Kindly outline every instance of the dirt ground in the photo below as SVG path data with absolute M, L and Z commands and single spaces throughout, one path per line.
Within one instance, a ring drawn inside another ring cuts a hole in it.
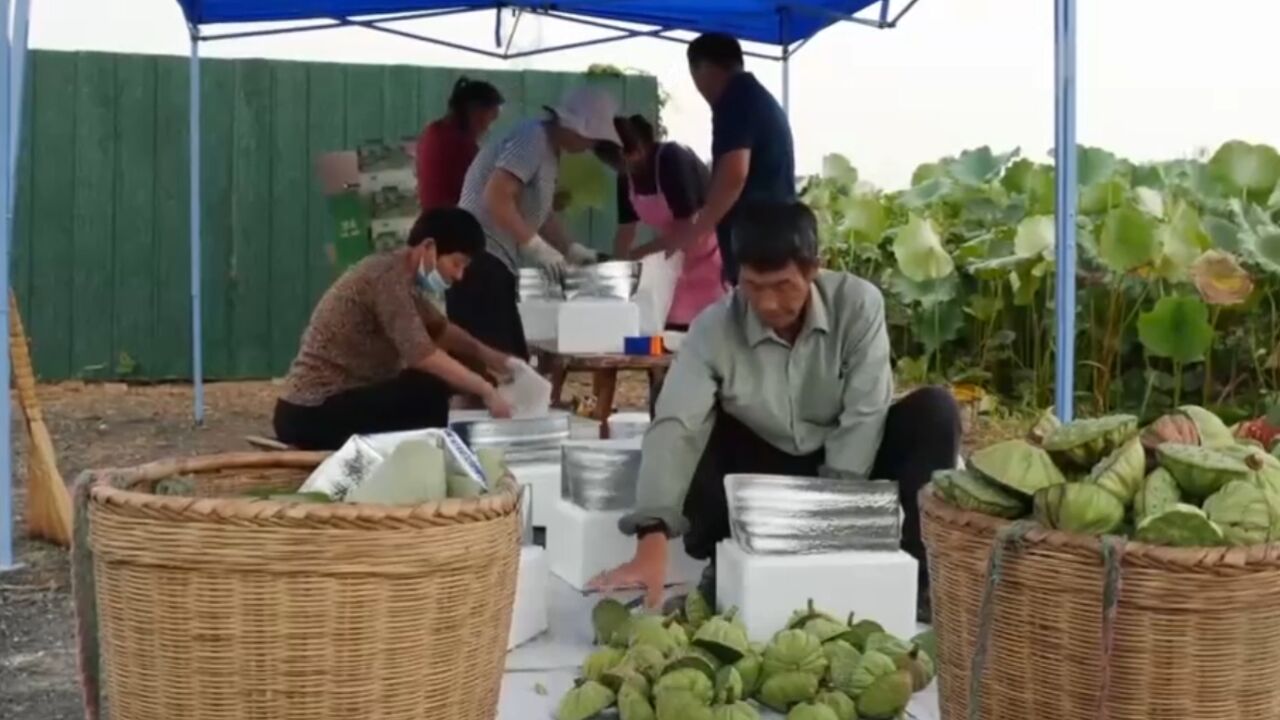
M 207 387 L 207 413 L 204 427 L 193 426 L 189 386 L 142 386 L 69 384 L 42 386 L 39 393 L 58 455 L 59 468 L 68 483 L 83 469 L 127 466 L 164 457 L 249 449 L 245 435 L 271 435 L 270 415 L 277 388 L 271 382 L 214 384 Z M 21 569 L 0 574 L 0 718 L 7 720 L 69 720 L 82 717 L 75 656 L 67 555 L 62 549 L 19 538 L 17 551 Z M 646 409 L 647 388 L 642 376 L 622 379 L 617 402 L 622 409 Z M 16 518 L 22 518 L 25 437 L 15 405 L 15 458 Z M 565 396 L 585 397 L 589 386 L 582 378 L 570 378 Z M 991 432 L 989 427 L 970 427 L 969 439 Z

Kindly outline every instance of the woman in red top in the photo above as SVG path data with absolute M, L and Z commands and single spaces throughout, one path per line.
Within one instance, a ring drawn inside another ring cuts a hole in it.
M 498 117 L 505 99 L 491 83 L 461 77 L 454 85 L 448 103 L 448 114 L 426 126 L 418 140 L 416 154 L 416 166 L 420 206 L 423 211 L 444 207 L 454 207 L 458 202 L 465 175 L 479 148 L 479 140 Z

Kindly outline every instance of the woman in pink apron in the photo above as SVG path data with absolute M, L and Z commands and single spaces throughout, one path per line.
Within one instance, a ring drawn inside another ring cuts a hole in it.
M 668 329 L 684 330 L 704 308 L 720 299 L 726 292 L 722 277 L 722 263 L 716 236 L 714 231 L 684 247 L 669 246 L 667 239 L 678 224 L 692 222 L 705 201 L 710 179 L 708 167 L 692 151 L 683 145 L 657 142 L 652 126 L 641 115 L 616 119 L 615 126 L 623 144 L 623 154 L 618 177 L 618 231 L 615 252 L 619 258 L 638 259 L 655 252 L 683 252 L 683 264 L 667 319 Z M 633 248 L 638 222 L 655 229 L 659 237 L 653 242 Z

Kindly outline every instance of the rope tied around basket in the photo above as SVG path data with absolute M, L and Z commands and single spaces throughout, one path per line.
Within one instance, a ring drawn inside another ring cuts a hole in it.
M 978 633 L 970 669 L 968 693 L 968 720 L 981 720 L 981 686 L 989 651 L 991 633 L 994 627 L 996 591 L 1002 579 L 1006 555 L 1009 549 L 1020 550 L 1028 534 L 1039 526 L 1034 521 L 1020 520 L 1005 527 L 996 534 L 987 568 L 987 578 L 980 603 Z M 1115 622 L 1122 583 L 1122 562 L 1127 540 L 1121 536 L 1108 535 L 1101 538 L 1101 545 L 1104 573 L 1102 607 L 1102 652 L 1100 660 L 1100 679 L 1097 720 L 1108 720 L 1107 700 L 1110 687 L 1110 662 L 1114 644 Z

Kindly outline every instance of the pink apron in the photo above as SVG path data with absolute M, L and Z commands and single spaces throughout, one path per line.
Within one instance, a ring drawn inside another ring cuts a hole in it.
M 691 247 L 685 248 L 682 272 L 677 281 L 672 304 L 667 319 L 669 325 L 689 325 L 699 312 L 722 297 L 726 292 L 722 279 L 722 261 L 715 231 L 695 240 Z M 655 155 L 654 177 L 656 193 L 651 195 L 641 195 L 636 192 L 634 180 L 629 184 L 631 205 L 640 221 L 664 234 L 669 232 L 675 220 L 672 212 L 658 183 L 661 148 Z

